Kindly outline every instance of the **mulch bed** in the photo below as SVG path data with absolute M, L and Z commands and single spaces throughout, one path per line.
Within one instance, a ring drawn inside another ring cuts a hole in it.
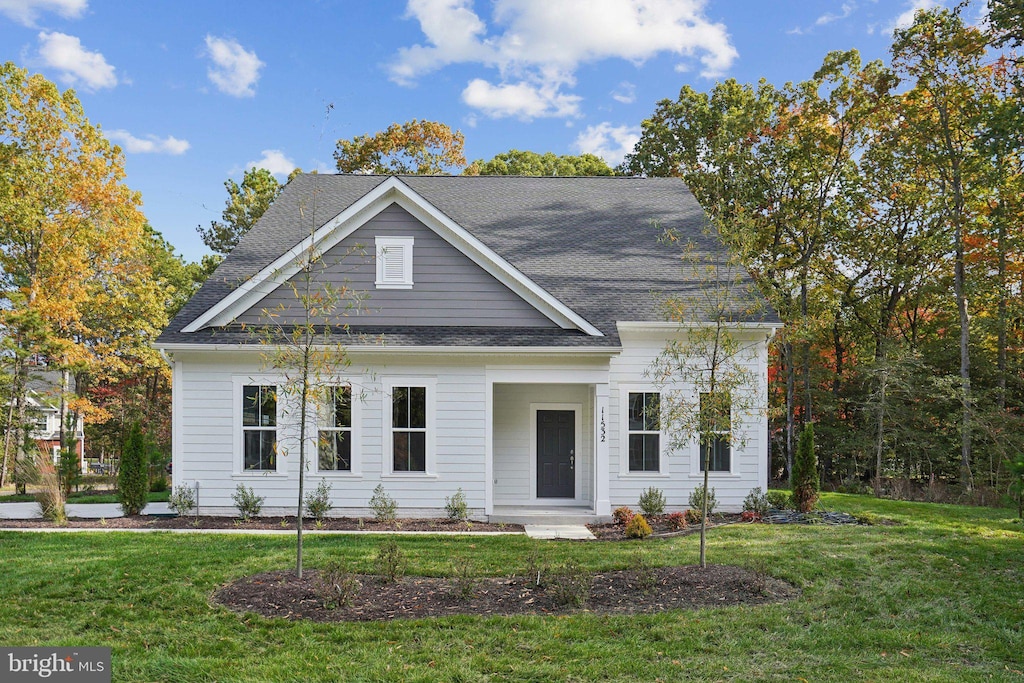
M 275 571 L 246 577 L 225 586 L 214 593 L 211 601 L 240 613 L 255 613 L 265 617 L 324 622 L 368 621 L 462 615 L 560 614 L 578 612 L 605 614 L 653 613 L 667 610 L 775 603 L 797 597 L 799 590 L 787 582 L 737 566 L 709 565 L 704 569 L 694 566 L 651 568 L 646 573 L 635 570 L 612 571 L 593 574 L 588 597 L 582 609 L 559 604 L 554 586 L 536 587 L 531 580 L 520 577 L 475 579 L 470 596 L 465 598 L 458 582 L 453 579 L 425 577 L 405 577 L 394 583 L 384 583 L 377 577 L 357 575 L 362 587 L 347 606 L 334 605 L 324 597 L 318 570 L 307 570 L 300 581 L 291 571 Z
M 296 528 L 294 516 L 280 517 L 262 517 L 243 522 L 231 517 L 215 516 L 183 516 L 153 516 L 141 515 L 103 519 L 71 518 L 65 528 L 160 529 L 235 529 L 256 531 L 265 530 L 292 530 Z M 304 520 L 304 530 L 355 530 L 373 532 L 396 531 L 453 532 L 461 531 L 506 532 L 523 532 L 523 525 L 509 524 L 494 524 L 478 522 L 458 522 L 445 519 L 401 519 L 391 523 L 380 523 L 371 519 L 341 518 L 325 518 L 320 528 L 311 520 Z M 11 528 L 51 528 L 56 525 L 44 520 L 18 520 L 0 519 L 0 527 Z
M 674 528 L 670 523 L 669 515 L 657 515 L 646 518 L 652 529 L 654 537 L 668 537 L 699 533 L 700 529 L 700 523 L 690 524 L 682 529 Z M 627 540 L 625 533 L 625 525 L 613 523 L 589 524 L 587 526 L 598 540 L 607 541 L 620 541 Z M 730 513 L 717 513 L 709 516 L 707 529 L 741 522 L 741 515 Z

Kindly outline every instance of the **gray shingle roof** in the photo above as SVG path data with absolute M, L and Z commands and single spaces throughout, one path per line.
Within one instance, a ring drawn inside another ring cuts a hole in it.
M 680 262 L 681 247 L 660 243 L 657 238 L 666 227 L 675 230 L 683 243 L 693 241 L 702 254 L 721 254 L 724 248 L 718 238 L 705 235 L 705 214 L 681 180 L 672 178 L 465 176 L 400 176 L 400 180 L 520 271 L 604 333 L 603 339 L 572 331 L 545 331 L 504 328 L 417 327 L 386 331 L 387 345 L 576 346 L 618 346 L 616 321 L 664 321 L 661 302 L 666 296 L 687 297 L 696 294 L 700 285 Z M 325 224 L 390 176 L 306 174 L 293 179 L 266 213 L 169 325 L 156 343 L 245 343 L 251 339 L 247 333 L 222 329 L 183 333 L 181 329 L 309 234 L 312 222 Z M 745 272 L 736 292 L 737 301 L 761 302 Z M 756 320 L 778 322 L 776 314 L 765 306 Z

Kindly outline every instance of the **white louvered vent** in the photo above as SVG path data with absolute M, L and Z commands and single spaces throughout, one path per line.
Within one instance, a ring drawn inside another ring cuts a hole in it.
M 382 289 L 410 289 L 413 285 L 413 271 L 412 264 L 414 239 L 410 237 L 375 237 L 376 253 L 376 287 Z

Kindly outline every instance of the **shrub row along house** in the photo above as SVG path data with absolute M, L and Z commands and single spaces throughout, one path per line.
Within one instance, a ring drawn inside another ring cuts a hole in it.
M 608 516 L 616 505 L 635 505 L 641 491 L 653 485 L 666 493 L 670 509 L 681 509 L 703 478 L 697 440 L 677 446 L 656 411 L 660 392 L 695 390 L 654 381 L 648 371 L 669 340 L 685 333 L 685 327 L 665 320 L 664 298 L 692 294 L 697 283 L 681 264 L 679 247 L 658 240 L 666 228 L 713 256 L 725 249 L 716 237 L 704 235 L 705 214 L 679 179 L 311 175 L 297 176 L 156 342 L 173 362 L 173 484 L 199 487 L 202 512 L 233 514 L 232 494 L 241 483 L 265 497 L 266 513 L 294 512 L 298 477 L 298 400 L 277 391 L 286 379 L 266 364 L 267 337 L 253 332 L 305 320 L 305 309 L 292 284 L 309 277 L 362 298 L 360 305 L 328 322 L 332 341 L 345 346 L 349 363 L 331 372 L 328 406 L 309 406 L 316 423 L 308 439 L 307 489 L 326 479 L 332 484 L 334 514 L 364 515 L 373 489 L 381 483 L 405 516 L 441 516 L 446 499 L 461 488 L 475 517 L 513 522 L 548 515 L 590 519 Z M 767 419 L 763 411 L 733 412 L 730 429 L 745 434 L 741 446 L 715 448 L 709 475 L 723 509 L 738 509 L 753 486 L 767 486 Z M 735 326 L 758 381 L 748 391 L 767 397 L 767 345 L 779 319 L 771 311 Z M 322 257 L 315 273 L 298 267 L 312 244 Z M 744 286 L 736 296 L 756 297 Z

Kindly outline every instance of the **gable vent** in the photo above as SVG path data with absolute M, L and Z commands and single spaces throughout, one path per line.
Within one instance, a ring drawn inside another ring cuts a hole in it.
M 376 267 L 376 287 L 382 289 L 410 289 L 413 285 L 413 270 L 412 266 L 414 237 L 375 237 Z

